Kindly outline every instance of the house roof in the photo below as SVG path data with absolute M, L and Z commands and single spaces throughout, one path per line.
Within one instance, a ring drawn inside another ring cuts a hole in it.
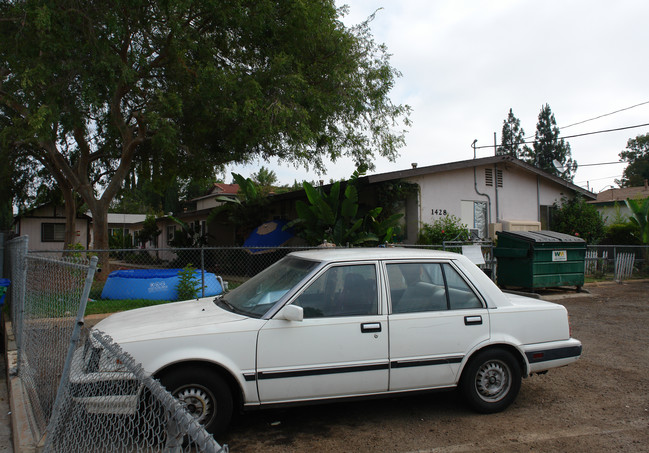
M 65 219 L 64 205 L 58 203 L 52 202 L 48 202 L 42 204 L 25 210 L 25 211 L 14 214 L 14 221 L 18 220 L 25 217 L 57 218 Z M 62 215 L 52 216 L 39 216 L 35 215 L 36 211 L 37 211 L 50 205 L 61 209 Z M 90 220 L 91 216 L 86 213 L 81 213 L 77 212 L 76 217 L 78 219 Z
M 108 224 L 126 224 L 130 225 L 142 222 L 146 219 L 146 214 L 135 214 L 113 213 L 108 213 L 107 220 Z M 88 212 L 88 216 L 92 217 L 92 213 Z
M 613 188 L 602 191 L 597 194 L 597 199 L 590 203 L 604 203 L 623 202 L 627 199 L 632 199 L 645 198 L 649 197 L 649 188 L 645 179 L 645 185 L 638 187 Z
M 215 183 L 210 191 L 211 194 L 236 195 L 239 191 L 239 184 L 233 184 Z
M 234 184 L 214 183 L 213 185 L 206 194 L 199 197 L 194 198 L 190 201 L 197 201 L 206 199 L 221 195 L 225 196 L 229 196 L 236 197 L 238 193 L 240 188 L 238 184 Z
M 481 158 L 428 166 L 419 167 L 374 175 L 367 176 L 368 182 L 373 183 L 431 174 L 444 172 L 467 168 L 477 167 L 496 164 L 509 164 L 517 167 L 524 171 L 535 174 L 572 190 L 581 194 L 587 198 L 596 199 L 596 194 L 556 176 L 550 174 L 523 161 L 507 155 L 500 155 Z

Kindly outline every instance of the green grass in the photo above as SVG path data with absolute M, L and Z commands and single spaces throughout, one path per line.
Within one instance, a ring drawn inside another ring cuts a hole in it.
M 133 300 L 89 300 L 86 308 L 85 315 L 111 313 L 145 307 L 169 303 L 171 301 L 161 300 L 154 300 L 137 299 Z

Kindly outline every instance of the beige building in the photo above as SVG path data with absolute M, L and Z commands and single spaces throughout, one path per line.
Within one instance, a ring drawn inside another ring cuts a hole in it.
M 607 225 L 610 225 L 619 221 L 627 221 L 631 213 L 625 202 L 626 199 L 632 199 L 641 200 L 649 197 L 649 184 L 645 178 L 644 185 L 639 187 L 613 188 L 602 191 L 597 194 L 596 200 L 590 201 L 602 215 Z

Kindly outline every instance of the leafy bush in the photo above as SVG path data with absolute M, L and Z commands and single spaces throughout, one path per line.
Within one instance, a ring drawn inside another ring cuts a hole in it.
M 179 277 L 179 281 L 177 285 L 178 300 L 188 300 L 197 298 L 200 288 L 201 290 L 200 281 L 196 273 L 196 268 L 192 267 L 191 263 L 189 263 L 178 273 Z
M 469 238 L 469 232 L 467 226 L 461 223 L 460 219 L 453 215 L 448 215 L 436 220 L 431 224 L 424 223 L 418 234 L 417 244 L 434 245 L 439 245 L 446 241 L 467 241 Z
M 563 197 L 559 207 L 557 203 L 553 204 L 556 210 L 553 216 L 551 224 L 551 229 L 557 232 L 574 235 L 580 237 L 590 243 L 597 243 L 605 236 L 605 224 L 601 215 L 593 205 L 587 203 L 580 194 L 571 199 Z
M 600 242 L 600 244 L 609 245 L 639 245 L 641 244 L 639 227 L 629 222 L 627 223 L 613 224 L 607 227 L 605 236 Z

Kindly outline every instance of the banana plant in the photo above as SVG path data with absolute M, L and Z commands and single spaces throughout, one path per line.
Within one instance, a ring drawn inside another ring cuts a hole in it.
M 629 221 L 639 227 L 642 243 L 649 244 L 649 197 L 641 201 L 630 199 L 625 200 L 626 205 L 634 216 L 629 218 Z
M 394 228 L 403 214 L 396 214 L 386 219 L 378 220 L 383 208 L 374 208 L 365 213 L 360 213 L 357 185 L 358 178 L 364 174 L 366 168 L 360 167 L 354 173 L 346 185 L 341 196 L 342 186 L 340 181 L 333 184 L 329 192 L 316 188 L 307 182 L 302 183 L 309 203 L 301 201 L 296 202 L 297 219 L 287 224 L 286 228 L 294 227 L 299 231 L 301 236 L 311 244 L 319 244 L 325 240 L 339 246 L 343 246 L 347 244 L 356 245 L 368 243 L 377 243 L 391 240 L 394 232 Z

